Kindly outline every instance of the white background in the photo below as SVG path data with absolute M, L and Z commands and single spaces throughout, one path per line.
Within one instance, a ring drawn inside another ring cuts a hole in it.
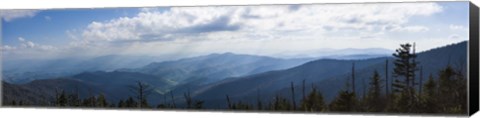
M 391 118 L 416 117 L 431 117 L 429 116 L 400 116 L 370 115 L 333 114 L 301 114 L 279 113 L 250 113 L 216 112 L 172 111 L 140 111 L 118 110 L 95 110 L 73 109 L 56 109 L 34 108 L 0 108 L 0 118 L 21 117 L 43 117 L 54 118 L 58 117 L 67 118 L 86 118 L 90 117 L 117 118 L 140 118 L 169 117 L 213 118 L 217 117 L 224 118 L 264 118 L 268 117 L 281 118 L 306 118 L 331 117 L 335 118 L 342 117 L 354 117 L 362 118 L 366 117 Z M 204 5 L 237 5 L 260 4 L 288 4 L 311 3 L 333 3 L 384 2 L 395 2 L 418 1 L 432 1 L 430 0 L 395 0 L 393 1 L 381 0 L 302 0 L 234 0 L 228 1 L 224 0 L 177 0 L 173 1 L 155 0 L 85 0 L 0 0 L 0 9 L 39 9 L 62 8 L 83 8 L 116 7 L 136 7 L 159 6 L 181 6 Z M 476 5 L 480 5 L 480 0 L 472 0 Z M 480 117 L 478 112 L 474 117 Z M 435 0 L 438 1 L 448 1 L 446 0 Z

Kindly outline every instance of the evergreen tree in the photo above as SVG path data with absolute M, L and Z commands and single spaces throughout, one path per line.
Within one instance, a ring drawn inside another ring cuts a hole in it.
M 438 94 L 437 89 L 437 84 L 434 79 L 432 75 L 430 74 L 429 78 L 425 84 L 424 83 L 423 89 L 424 87 L 422 97 L 423 108 L 422 112 L 427 113 L 435 113 L 439 111 L 438 106 L 437 97 L 440 97 L 436 94 Z
M 379 112 L 383 111 L 385 106 L 384 99 L 381 95 L 381 90 L 383 86 L 382 87 L 380 76 L 377 71 L 374 71 L 373 78 L 372 76 L 370 86 L 368 90 L 368 94 L 365 101 L 367 106 L 367 111 L 372 112 Z
M 125 106 L 128 108 L 133 108 L 137 107 L 137 102 L 131 97 L 129 97 L 125 102 Z
M 401 48 L 397 49 L 393 56 L 396 58 L 394 62 L 394 77 L 398 77 L 397 78 L 392 85 L 394 91 L 398 94 L 395 100 L 395 106 L 398 108 L 397 111 L 402 112 L 411 112 L 415 111 L 414 107 L 417 105 L 418 101 L 416 101 L 417 99 L 415 95 L 414 85 L 416 84 L 414 79 L 415 73 L 418 69 L 417 68 L 418 62 L 415 61 L 416 55 L 415 53 L 411 51 L 412 45 L 408 43 L 406 44 L 400 44 Z
M 352 112 L 357 111 L 356 107 L 357 101 L 355 93 L 344 90 L 343 90 L 341 91 L 340 91 L 337 97 L 330 103 L 329 107 L 331 111 L 349 112 Z
M 466 93 L 467 89 L 466 88 L 466 82 L 463 75 L 456 71 L 449 65 L 444 69 L 440 71 L 439 80 L 439 94 L 438 101 L 440 103 L 440 109 L 445 113 L 466 113 L 466 98 L 467 94 Z
M 294 109 L 292 107 L 292 106 L 288 100 L 278 95 L 276 95 L 274 99 L 274 101 L 270 109 L 277 111 L 285 111 Z
M 260 93 L 258 89 L 257 91 L 257 110 L 263 110 L 263 109 L 262 106 L 263 108 L 262 100 L 260 98 Z
M 97 105 L 95 106 L 100 107 L 107 107 L 108 105 L 107 101 L 106 100 L 104 95 L 102 94 L 100 94 L 96 101 L 97 101 Z
M 203 107 L 203 105 L 204 101 L 195 101 L 195 103 L 194 108 L 197 109 L 202 109 Z
M 11 104 L 12 106 L 16 106 L 17 105 L 15 100 L 12 100 Z
M 78 92 L 76 92 L 73 94 L 68 95 L 68 106 L 74 107 L 78 107 L 82 104 L 80 104 L 81 101 L 78 95 Z
M 325 106 L 324 99 L 322 95 L 319 91 L 316 90 L 316 88 L 312 87 L 312 91 L 309 94 L 305 99 L 301 101 L 301 110 L 306 111 L 311 111 L 309 112 L 317 111 L 317 112 L 325 110 Z
M 253 108 L 251 106 L 246 103 L 244 103 L 240 101 L 237 103 L 233 104 L 231 109 L 238 110 L 250 110 Z
M 400 48 L 395 51 L 397 52 L 392 55 L 397 59 L 394 62 L 395 67 L 394 70 L 394 76 L 397 77 L 402 77 L 404 78 L 397 79 L 394 84 L 395 91 L 406 91 L 412 88 L 414 81 L 414 74 L 417 69 L 416 65 L 417 67 L 418 62 L 412 61 L 416 58 L 416 54 L 412 53 L 411 51 L 412 45 L 408 43 L 406 44 L 401 44 L 401 48 Z
M 120 108 L 125 108 L 126 106 L 125 102 L 122 100 L 120 100 L 117 105 L 119 109 Z
M 59 96 L 58 94 L 56 100 L 56 105 L 59 106 L 66 106 L 67 104 L 67 97 L 66 93 L 62 90 Z
M 20 100 L 18 105 L 21 106 L 25 105 L 23 104 L 25 103 L 21 100 Z
M 97 104 L 96 100 L 97 100 L 95 96 L 90 96 L 92 97 L 85 98 L 82 103 L 82 106 L 89 107 L 95 107 Z

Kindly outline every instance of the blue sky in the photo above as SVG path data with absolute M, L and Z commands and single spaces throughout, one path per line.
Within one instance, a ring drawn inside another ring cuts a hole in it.
M 2 20 L 3 26 L 3 44 L 10 45 L 15 45 L 21 43 L 16 40 L 19 37 L 23 37 L 30 40 L 35 42 L 39 42 L 47 44 L 60 45 L 68 42 L 70 38 L 64 33 L 69 30 L 81 29 L 83 28 L 93 21 L 104 21 L 109 20 L 113 18 L 120 17 L 130 17 L 137 13 L 139 9 L 133 8 L 123 8 L 119 9 L 111 8 L 105 9 L 62 9 L 46 10 L 38 12 L 34 17 L 28 18 L 19 18 L 12 21 L 8 21 Z
M 236 6 L 194 7 L 130 8 L 61 9 L 45 10 L 13 10 L 0 12 L 2 19 L 2 49 L 4 57 L 15 58 L 49 58 L 82 57 L 109 55 L 141 55 L 173 57 L 178 58 L 215 53 L 229 52 L 280 57 L 291 57 L 295 55 L 307 55 L 314 56 L 325 51 L 338 50 L 348 48 L 381 48 L 393 50 L 401 43 L 416 42 L 420 51 L 462 41 L 468 40 L 468 2 L 422 2 L 418 3 L 392 3 L 370 4 L 326 4 L 312 5 Z

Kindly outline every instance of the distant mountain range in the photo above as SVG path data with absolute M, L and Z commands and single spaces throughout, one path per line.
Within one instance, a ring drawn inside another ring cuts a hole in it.
M 34 85 L 39 86 L 40 81 L 46 85 L 52 85 L 51 82 L 58 84 L 59 89 L 72 90 L 72 86 L 67 86 L 57 81 L 67 81 L 66 84 L 71 84 L 75 83 L 79 85 L 83 85 L 83 88 L 97 88 L 95 93 L 105 93 L 113 101 L 118 101 L 120 97 L 123 99 L 133 95 L 129 87 L 133 85 L 137 82 L 141 82 L 146 83 L 154 89 L 150 99 L 157 99 L 167 92 L 174 89 L 178 92 L 183 91 L 184 86 L 196 87 L 221 80 L 230 77 L 237 77 L 274 70 L 284 69 L 300 65 L 313 59 L 280 59 L 268 57 L 227 53 L 221 54 L 213 54 L 202 56 L 171 61 L 152 63 L 142 67 L 127 69 L 120 69 L 108 72 L 104 71 L 94 71 L 100 69 L 98 68 L 93 69 L 70 76 L 64 75 L 60 77 L 51 77 L 50 79 L 46 79 L 32 80 L 32 82 L 25 82 L 28 84 L 22 84 L 23 88 L 32 88 L 31 83 L 37 83 Z M 50 92 L 50 96 L 55 89 L 49 88 L 52 90 L 44 90 Z M 101 58 L 103 61 L 109 58 Z M 102 65 L 99 61 L 96 65 Z M 84 95 L 87 93 L 82 93 L 80 94 Z
M 245 102 L 252 102 L 256 100 L 259 94 L 265 100 L 273 98 L 276 94 L 290 98 L 290 85 L 293 81 L 296 91 L 296 98 L 301 98 L 302 81 L 305 80 L 307 84 L 306 91 L 308 94 L 312 85 L 319 89 L 323 94 L 327 101 L 332 100 L 339 91 L 346 88 L 346 80 L 351 79 L 352 64 L 355 63 L 356 90 L 363 94 L 363 84 L 368 85 L 369 80 L 376 69 L 384 79 L 385 75 L 385 64 L 387 59 L 389 62 L 388 72 L 390 76 L 393 71 L 393 57 L 381 57 L 377 58 L 358 60 L 345 60 L 321 59 L 309 62 L 296 67 L 290 68 L 285 70 L 271 71 L 263 73 L 255 74 L 243 77 L 238 77 L 227 79 L 202 87 L 194 89 L 194 98 L 205 100 L 210 103 L 210 107 L 217 107 L 222 104 L 224 108 L 225 95 L 229 94 L 232 100 L 241 100 Z M 444 68 L 449 64 L 459 67 L 467 61 L 467 42 L 461 42 L 461 43 L 449 45 L 419 53 L 417 59 L 423 69 L 423 75 L 424 81 L 431 74 L 435 76 L 438 75 L 439 70 Z M 462 68 L 466 68 L 465 64 Z
M 355 63 L 356 81 L 356 90 L 362 91 L 364 83 L 368 84 L 373 71 L 377 70 L 384 78 L 385 60 L 389 61 L 388 73 L 392 73 L 394 59 L 390 56 L 366 56 L 357 55 L 357 58 L 330 58 L 316 59 L 312 58 L 292 59 L 283 59 L 261 56 L 227 53 L 213 54 L 202 56 L 162 62 L 146 63 L 129 66 L 110 66 L 99 68 L 83 68 L 88 70 L 71 75 L 39 80 L 34 79 L 22 84 L 12 84 L 8 81 L 3 82 L 4 100 L 21 99 L 40 104 L 40 101 L 50 101 L 57 88 L 68 91 L 80 91 L 81 96 L 103 93 L 111 101 L 115 102 L 133 95 L 129 87 L 138 82 L 144 82 L 153 88 L 153 93 L 149 97 L 149 103 L 158 104 L 168 92 L 172 92 L 180 105 L 184 102 L 182 94 L 190 90 L 194 99 L 205 100 L 206 107 L 213 108 L 225 107 L 225 95 L 230 95 L 232 100 L 241 100 L 247 102 L 253 102 L 258 96 L 265 100 L 269 100 L 275 95 L 290 96 L 290 83 L 294 82 L 296 98 L 301 98 L 301 84 L 304 79 L 307 84 L 307 93 L 312 85 L 320 89 L 327 101 L 332 99 L 338 91 L 345 88 L 345 83 L 350 77 L 353 62 Z M 427 77 L 430 73 L 434 75 L 448 64 L 461 66 L 462 62 L 466 62 L 467 42 L 462 42 L 418 53 L 417 59 L 424 70 L 423 78 Z M 92 65 L 101 65 L 111 63 L 108 58 L 103 61 L 96 62 L 92 60 Z M 112 68 L 124 68 L 110 71 L 104 71 Z M 45 72 L 51 71 L 44 68 Z
M 227 77 L 236 77 L 264 72 L 273 70 L 277 70 L 284 69 L 292 67 L 297 66 L 313 59 L 309 58 L 305 59 L 280 59 L 262 56 L 257 56 L 240 54 L 226 53 L 221 54 L 211 54 L 209 55 L 164 62 L 152 63 L 146 66 L 140 68 L 132 69 L 122 69 L 119 71 L 132 72 L 137 72 L 154 75 L 163 78 L 176 82 L 179 84 L 184 84 L 190 81 L 198 79 L 202 79 L 202 83 L 208 83 L 217 81 L 223 79 Z
M 168 70 L 162 69 L 153 70 L 158 66 L 161 68 L 165 66 L 171 66 L 168 68 L 181 68 L 186 67 L 181 64 L 195 63 L 197 61 L 201 61 L 207 58 L 215 57 L 236 58 L 242 56 L 248 60 L 240 60 L 247 65 L 241 65 L 244 66 L 255 65 L 252 63 L 256 61 L 261 62 L 259 67 L 254 67 L 259 70 L 243 70 L 236 73 L 223 74 L 226 75 L 235 75 L 252 74 L 258 72 L 263 72 L 272 68 L 279 68 L 292 67 L 288 65 L 298 65 L 297 61 L 299 62 L 322 58 L 337 59 L 361 59 L 388 56 L 391 51 L 386 49 L 376 48 L 369 48 L 365 49 L 344 49 L 338 50 L 330 49 L 326 49 L 309 52 L 304 52 L 312 55 L 289 55 L 280 56 L 283 58 L 275 58 L 263 56 L 258 56 L 242 54 L 225 53 L 221 54 L 214 54 L 177 60 L 161 62 L 165 60 L 164 58 L 149 56 L 137 56 L 115 55 L 109 55 L 91 58 L 73 58 L 45 59 L 41 60 L 33 59 L 3 59 L 2 71 L 3 73 L 3 80 L 12 83 L 25 83 L 39 79 L 47 79 L 73 75 L 84 72 L 105 71 L 110 71 L 119 70 L 131 72 L 143 72 L 159 74 L 176 79 L 182 79 L 191 78 L 181 74 L 188 73 L 196 74 L 197 73 L 205 73 L 203 72 L 191 72 L 194 71 L 199 70 L 199 68 L 188 68 L 185 70 L 174 72 L 171 70 L 179 70 L 177 69 Z M 224 68 L 235 68 L 240 69 L 249 67 L 226 67 L 229 65 L 225 65 Z M 215 79 L 226 77 L 219 73 Z M 279 65 L 272 65 L 270 64 L 280 62 Z M 226 62 L 233 60 L 216 60 Z M 175 74 L 183 77 L 176 78 Z M 264 61 L 272 59 L 274 62 Z M 172 74 L 174 75 L 165 75 L 165 73 Z M 181 67 L 170 67 L 172 66 L 183 66 Z M 213 67 L 215 65 L 209 65 L 209 67 Z M 146 65 L 150 65 L 147 67 L 142 67 Z M 214 74 L 211 72 L 206 72 L 207 73 Z M 217 69 L 223 68 L 222 66 Z M 257 59 L 254 57 L 260 57 Z M 273 67 L 267 67 L 271 65 Z M 207 74 L 206 76 L 211 76 Z
M 80 59 L 82 58 L 67 58 L 48 60 L 36 60 L 32 59 L 18 60 L 3 60 L 2 70 L 3 74 L 3 80 L 12 83 L 26 83 L 34 80 L 41 79 L 47 79 L 68 76 L 84 72 L 103 71 L 111 71 L 115 70 L 119 68 L 131 68 L 140 67 L 149 64 L 149 63 L 157 61 L 158 59 L 154 57 L 144 56 L 130 56 L 110 55 L 103 56 L 92 58 Z
M 279 54 L 277 54 L 278 56 L 276 57 L 291 58 L 299 58 L 297 57 L 306 58 L 320 58 L 339 59 L 364 59 L 368 58 L 377 57 L 390 56 L 393 51 L 395 50 L 391 50 L 382 48 L 363 48 L 365 49 L 357 48 L 336 49 L 332 49 L 326 48 L 324 49 L 314 50 L 298 52 L 283 52 Z

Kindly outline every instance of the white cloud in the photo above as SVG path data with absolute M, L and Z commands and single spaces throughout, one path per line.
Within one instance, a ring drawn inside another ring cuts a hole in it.
M 110 41 L 125 40 L 168 40 L 178 38 L 168 36 L 186 36 L 190 34 L 196 34 L 216 32 L 227 32 L 231 31 L 242 32 L 265 32 L 276 31 L 277 35 L 283 34 L 282 31 L 316 31 L 312 33 L 329 33 L 329 31 L 335 31 L 358 30 L 359 32 L 376 30 L 386 26 L 395 25 L 401 26 L 405 25 L 411 16 L 427 16 L 442 11 L 442 7 L 434 3 L 384 3 L 380 4 L 346 4 L 324 5 L 307 5 L 292 7 L 287 5 L 263 6 L 231 6 L 209 7 L 175 7 L 161 12 L 155 9 L 143 9 L 134 17 L 123 17 L 104 22 L 92 22 L 82 33 L 83 39 L 88 40 Z M 418 32 L 429 30 L 423 26 L 405 26 L 395 30 L 403 31 Z
M 425 32 L 429 30 L 429 28 L 424 26 L 403 26 L 395 25 L 392 25 L 384 27 L 384 30 L 392 31 L 407 32 Z
M 411 17 L 425 18 L 436 13 L 443 11 L 442 7 L 435 3 L 382 3 L 380 4 L 340 4 L 292 6 L 286 5 L 264 6 L 227 6 L 205 7 L 176 7 L 160 9 L 152 8 L 141 9 L 138 14 L 132 17 L 122 17 L 104 21 L 93 21 L 84 29 L 76 29 L 68 30 L 64 33 L 73 41 L 61 47 L 51 47 L 32 43 L 31 47 L 49 49 L 61 56 L 72 55 L 136 54 L 140 55 L 185 56 L 200 55 L 214 53 L 229 52 L 272 56 L 306 54 L 317 51 L 322 48 L 340 49 L 345 48 L 371 48 L 375 46 L 382 48 L 396 48 L 400 43 L 411 42 L 416 42 L 419 46 L 418 50 L 424 50 L 459 40 L 443 40 L 439 38 L 424 37 L 420 38 L 408 38 L 398 37 L 394 35 L 408 35 L 415 34 L 427 36 L 425 32 L 431 32 L 429 25 L 411 23 Z M 30 46 L 26 42 L 25 47 Z
M 14 47 L 7 45 L 5 45 L 1 47 L 2 51 L 8 51 L 16 49 L 16 47 Z
M 452 30 L 460 30 L 465 29 L 465 27 L 461 25 L 458 25 L 450 24 L 449 28 Z
M 9 22 L 19 18 L 30 17 L 34 17 L 38 11 L 39 10 L 0 10 L 0 17 L 6 21 L 7 22 Z
M 26 40 L 22 37 L 18 37 L 18 40 L 21 42 L 25 42 Z
M 453 34 L 449 36 L 449 39 L 459 39 L 461 37 L 457 34 Z
M 19 40 L 21 44 L 19 45 L 23 48 L 34 48 L 35 46 L 35 44 L 33 42 L 25 40 L 23 37 L 18 37 L 18 41 Z
M 52 50 L 57 49 L 56 47 L 48 45 L 43 45 L 37 44 L 22 37 L 18 37 L 17 40 L 19 41 L 19 45 L 17 46 L 13 46 L 5 45 L 1 48 L 4 49 L 6 51 L 11 51 L 28 50 Z

